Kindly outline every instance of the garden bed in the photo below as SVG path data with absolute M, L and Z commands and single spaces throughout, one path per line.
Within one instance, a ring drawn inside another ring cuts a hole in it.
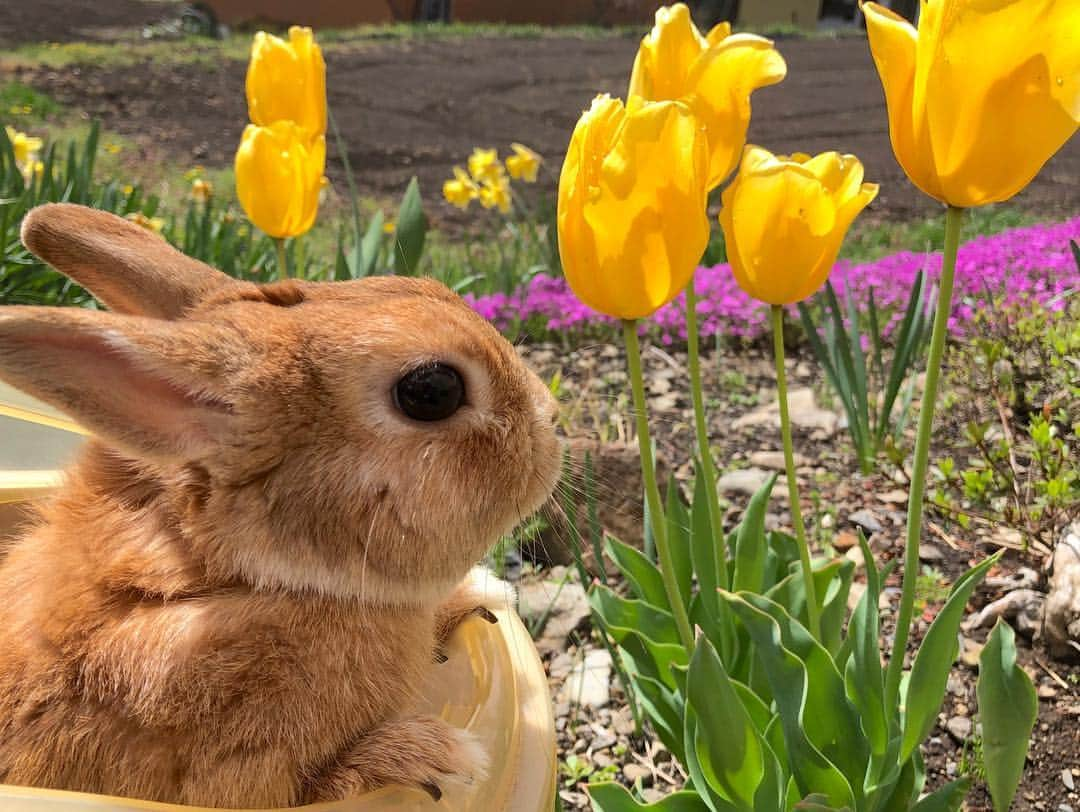
M 329 101 L 342 130 L 362 196 L 395 200 L 411 176 L 417 175 L 428 200 L 475 145 L 500 146 L 523 140 L 548 159 L 540 181 L 552 190 L 573 123 L 597 92 L 625 95 L 626 72 L 638 44 L 638 35 L 617 32 L 567 36 L 554 31 L 545 35 L 375 39 L 371 35 L 336 38 L 326 44 Z M 150 41 L 141 45 L 129 30 L 123 48 L 98 51 L 56 49 L 21 53 L 17 48 L 0 61 L 0 82 L 13 78 L 29 84 L 71 108 L 102 120 L 104 127 L 135 142 L 139 163 L 164 162 L 230 167 L 246 119 L 244 89 L 246 47 L 237 41 Z M 858 37 L 785 39 L 779 47 L 789 66 L 788 79 L 755 95 L 749 139 L 776 151 L 841 149 L 858 155 L 881 191 L 862 219 L 894 222 L 939 211 L 939 207 L 908 183 L 891 153 L 883 95 L 865 40 Z M 1014 203 L 1049 221 L 1070 216 L 1080 208 L 1080 142 L 1073 138 Z M 0 41 L 6 36 L 11 44 L 68 39 L 79 12 L 50 13 L 47 7 L 12 7 L 0 10 Z M 86 6 L 114 21 L 145 22 L 125 10 L 132 4 L 165 16 L 174 5 L 123 0 L 103 0 Z M 467 218 L 441 201 L 428 206 L 434 221 L 461 227 Z M 343 180 L 331 138 L 329 170 L 332 180 Z

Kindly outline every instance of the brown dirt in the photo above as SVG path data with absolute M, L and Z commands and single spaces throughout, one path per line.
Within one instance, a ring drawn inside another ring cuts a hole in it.
M 178 8 L 175 0 L 32 0 L 28 2 L 7 2 L 0 4 L 0 47 L 35 42 L 56 42 L 113 40 L 122 30 L 129 30 L 158 22 Z
M 623 94 L 637 43 L 635 37 L 590 38 L 547 36 L 535 39 L 489 38 L 379 42 L 371 41 L 328 48 L 329 101 L 340 123 L 362 194 L 396 199 L 413 173 L 419 176 L 435 219 L 455 221 L 455 211 L 436 197 L 453 164 L 463 162 L 474 145 L 491 145 L 506 150 L 511 140 L 527 143 L 548 157 L 543 182 L 553 189 L 565 146 L 578 115 L 597 92 Z M 756 92 L 750 139 L 779 152 L 837 149 L 857 154 L 865 164 L 867 179 L 881 183 L 881 192 L 868 214 L 879 219 L 902 219 L 934 210 L 936 205 L 908 184 L 890 150 L 882 91 L 864 38 L 844 37 L 833 39 L 787 39 L 778 44 L 789 64 L 789 76 L 782 84 Z M 150 62 L 131 68 L 85 65 L 56 69 L 13 69 L 20 78 L 137 142 L 150 159 L 228 166 L 246 120 L 243 62 L 227 61 L 214 64 L 163 65 Z M 1073 139 L 1015 202 L 1048 218 L 1080 211 L 1080 141 Z M 146 14 L 163 6 L 125 0 L 107 0 L 92 7 L 129 4 Z M 341 169 L 332 142 L 330 176 L 341 179 Z M 68 27 L 85 25 L 78 14 L 66 14 Z M 45 20 L 26 26 L 31 33 L 44 28 Z M 0 12 L 0 36 L 4 31 L 4 12 Z

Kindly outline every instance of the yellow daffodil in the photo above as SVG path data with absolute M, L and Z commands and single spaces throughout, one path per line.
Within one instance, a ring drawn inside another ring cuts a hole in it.
M 503 214 L 509 213 L 511 206 L 511 198 L 509 181 L 505 174 L 490 175 L 482 180 L 479 186 L 478 198 L 482 206 L 487 209 L 496 208 Z
M 690 106 L 706 128 L 710 153 L 708 187 L 715 188 L 735 169 L 745 141 L 751 112 L 750 97 L 753 90 L 782 81 L 786 74 L 786 64 L 770 40 L 751 34 L 731 34 L 730 24 L 720 23 L 704 37 L 693 23 L 687 5 L 680 3 L 657 10 L 653 30 L 642 40 L 633 66 L 628 93 L 650 100 L 680 100 Z
M 502 167 L 499 161 L 497 151 L 493 149 L 474 148 L 468 160 L 468 170 L 474 181 L 479 182 L 489 177 L 494 177 L 502 173 Z
M 10 126 L 5 126 L 5 132 L 13 150 L 16 163 L 21 167 L 32 164 L 43 145 L 43 141 L 39 138 L 33 137 L 17 130 Z
M 996 0 L 982 3 L 969 0 L 938 0 L 922 3 L 918 31 L 900 16 L 874 3 L 863 4 L 870 46 L 886 95 L 891 141 L 896 158 L 914 184 L 933 198 L 955 207 L 970 207 L 1009 199 L 1025 187 L 1045 163 L 1076 131 L 1080 120 L 1080 47 L 1076 46 L 1080 23 L 1080 4 L 1074 0 Z
M 479 189 L 468 173 L 461 166 L 455 166 L 453 170 L 455 178 L 444 182 L 443 187 L 443 197 L 451 204 L 461 209 L 467 208 L 470 202 L 478 197 Z
M 382 228 L 383 232 L 388 235 L 392 235 L 396 233 L 396 223 L 393 221 L 385 221 Z
M 157 217 L 149 217 L 140 212 L 133 212 L 126 215 L 127 219 L 155 233 L 161 233 L 165 222 L 163 218 Z
M 532 183 L 536 181 L 540 164 L 542 160 L 541 156 L 530 148 L 516 142 L 511 144 L 514 154 L 506 158 L 505 163 L 506 168 L 512 178 L 523 180 L 527 183 Z
M 863 183 L 863 167 L 855 156 L 828 152 L 813 157 L 803 154 L 776 156 L 759 147 L 747 145 L 736 179 L 723 191 L 720 218 L 729 259 L 737 284 L 751 296 L 772 305 L 785 305 L 806 299 L 823 285 L 833 265 L 845 235 L 856 215 L 877 195 L 878 185 Z
M 213 195 L 213 187 L 210 182 L 201 178 L 197 178 L 192 181 L 191 193 L 193 198 L 198 202 L 205 203 L 209 201 Z
M 633 96 L 625 107 L 621 101 L 602 94 L 582 115 L 573 132 L 560 176 L 557 217 L 560 253 L 566 278 L 577 296 L 593 309 L 624 320 L 647 316 L 674 298 L 688 283 L 708 241 L 709 227 L 706 213 L 708 146 L 696 116 L 682 102 L 648 102 Z
M 115 155 L 121 152 L 123 148 L 122 145 L 113 142 L 109 142 L 102 145 L 105 152 L 111 155 Z
M 309 231 L 316 217 L 325 164 L 325 140 L 321 136 L 309 142 L 304 131 L 291 121 L 279 121 L 267 127 L 247 125 L 234 162 L 238 197 L 249 219 L 267 234 L 276 238 L 294 237 Z
M 261 31 L 255 34 L 246 81 L 246 90 L 250 118 L 253 123 L 264 127 L 283 120 L 294 121 L 308 141 L 324 136 L 327 122 L 325 65 L 321 51 L 310 28 L 294 26 L 289 29 L 289 42 Z

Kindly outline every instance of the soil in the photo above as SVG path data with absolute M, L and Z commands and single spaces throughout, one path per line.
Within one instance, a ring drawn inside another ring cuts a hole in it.
M 335 43 L 327 48 L 329 101 L 344 136 L 361 193 L 378 199 L 397 198 L 412 175 L 418 175 L 434 220 L 460 225 L 461 216 L 437 196 L 453 165 L 463 163 L 474 146 L 493 145 L 505 151 L 512 140 L 527 143 L 547 158 L 542 183 L 553 189 L 565 147 L 578 115 L 597 93 L 624 94 L 638 39 L 632 35 L 595 38 L 550 35 L 529 39 L 492 37 Z M 866 179 L 880 183 L 881 191 L 864 218 L 900 220 L 934 211 L 938 206 L 908 183 L 891 152 L 882 90 L 864 38 L 844 35 L 836 38 L 784 39 L 778 44 L 790 67 L 785 82 L 756 92 L 749 140 L 779 152 L 840 150 L 858 155 L 866 167 Z M 61 69 L 13 68 L 17 77 L 135 141 L 147 159 L 229 166 L 246 120 L 243 62 L 223 60 L 214 64 L 165 64 L 148 61 L 134 67 L 75 65 Z M 0 11 L 0 43 L 105 36 L 119 24 L 138 25 L 158 19 L 178 5 L 134 0 L 38 0 L 30 10 L 23 4 L 5 4 Z M 1080 141 L 1073 139 L 1015 202 L 1047 219 L 1080 210 Z M 329 143 L 331 179 L 342 180 L 342 169 L 333 143 Z

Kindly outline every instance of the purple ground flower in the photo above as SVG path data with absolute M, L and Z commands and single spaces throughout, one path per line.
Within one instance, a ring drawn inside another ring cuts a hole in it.
M 1080 275 L 1068 244 L 1070 239 L 1080 240 L 1080 216 L 1062 223 L 1019 228 L 972 240 L 959 248 L 950 331 L 961 335 L 977 310 L 989 303 L 1007 306 L 1034 302 L 1055 311 L 1063 308 L 1066 291 L 1080 289 Z M 496 294 L 467 298 L 478 312 L 502 330 L 520 322 L 538 322 L 549 331 L 574 334 L 615 322 L 587 307 L 576 298 L 563 279 L 539 274 L 514 295 Z M 861 308 L 868 302 L 870 288 L 879 307 L 895 314 L 885 333 L 900 319 L 917 272 L 922 269 L 935 281 L 941 270 L 941 253 L 900 252 L 866 263 L 837 262 L 830 277 L 839 296 L 855 295 Z M 750 298 L 738 287 L 727 264 L 699 268 L 694 280 L 699 299 L 699 320 L 702 335 L 754 339 L 768 332 L 768 307 Z M 650 326 L 665 344 L 686 339 L 685 300 L 682 295 L 652 316 Z

